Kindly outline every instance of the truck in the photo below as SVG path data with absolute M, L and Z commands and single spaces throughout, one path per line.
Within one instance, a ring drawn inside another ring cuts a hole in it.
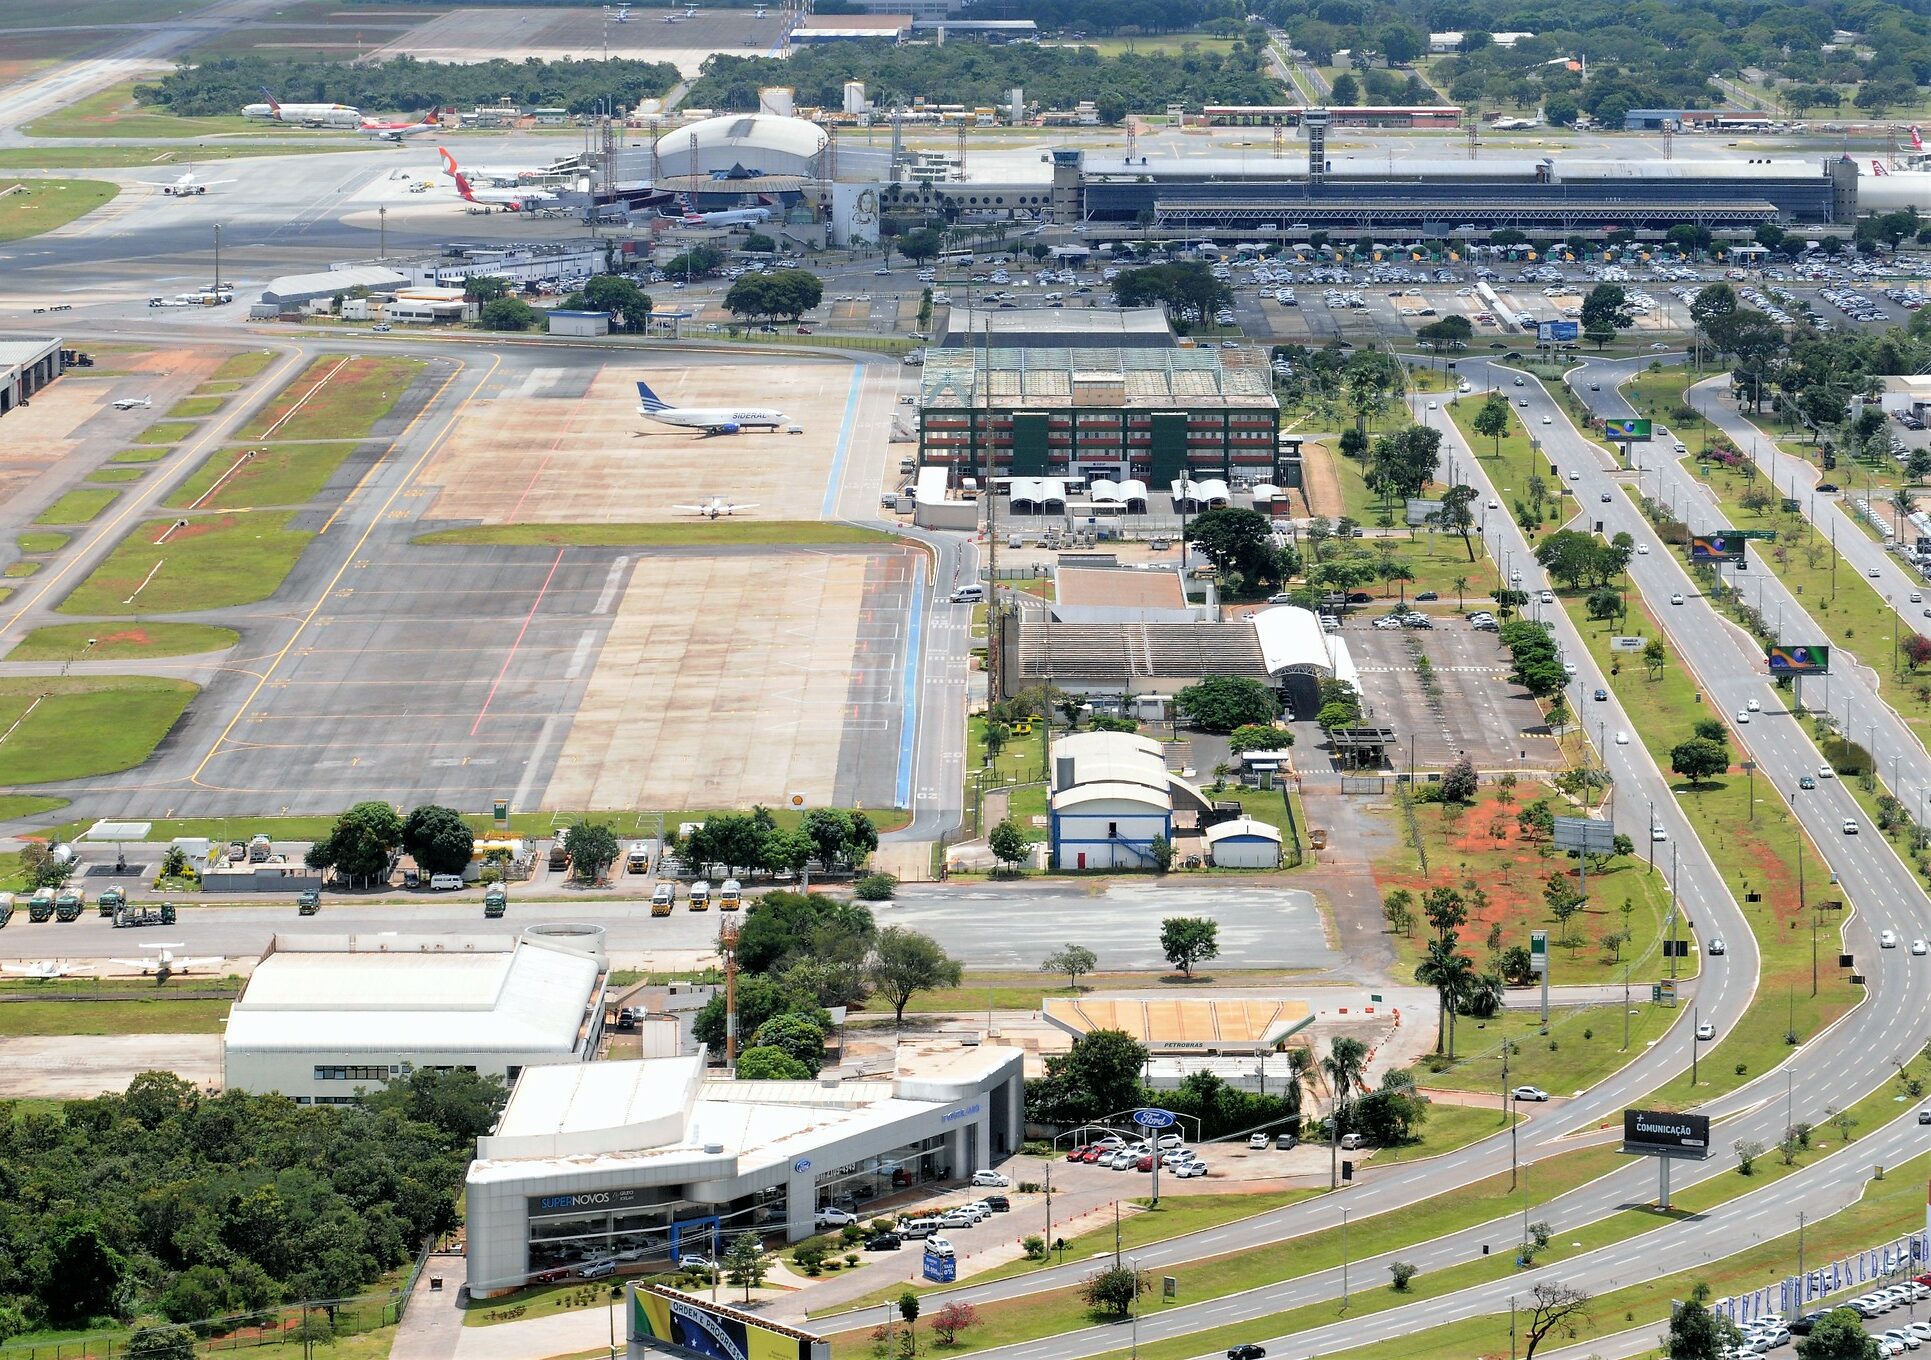
M 297 900 L 299 914 L 305 916 L 314 915 L 319 911 L 320 903 L 320 895 L 318 891 L 312 890 L 306 890 L 299 893 Z
M 35 890 L 29 900 L 29 918 L 31 922 L 41 923 L 52 919 L 55 907 L 55 894 L 52 888 L 41 888 Z
M 134 928 L 158 925 L 174 925 L 177 919 L 176 909 L 171 902 L 163 902 L 159 907 L 123 906 L 116 911 L 113 921 L 114 928 Z
M 120 887 L 110 887 L 102 891 L 98 899 L 99 913 L 102 917 L 112 918 L 118 909 L 126 904 L 126 894 Z
M 265 834 L 257 834 L 251 838 L 248 847 L 248 859 L 250 863 L 266 863 L 272 856 L 272 840 Z
M 60 891 L 55 898 L 55 920 L 66 923 L 78 920 L 84 905 L 84 893 L 76 889 L 68 888 Z
M 493 885 L 486 890 L 484 901 L 484 914 L 487 919 L 501 918 L 506 914 L 507 904 L 507 893 L 501 885 Z
M 561 836 L 551 840 L 548 859 L 548 868 L 554 872 L 559 872 L 567 868 L 571 857 Z
M 9 892 L 2 892 L 0 896 L 0 928 L 4 928 L 13 915 L 15 900 L 15 895 Z
M 667 917 L 672 915 L 674 907 L 674 887 L 668 883 L 661 883 L 655 888 L 651 901 L 651 916 L 656 917 Z

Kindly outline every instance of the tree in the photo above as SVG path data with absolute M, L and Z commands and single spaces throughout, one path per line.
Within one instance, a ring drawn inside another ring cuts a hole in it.
M 312 846 L 304 859 L 308 867 L 333 871 L 338 878 L 358 882 L 386 878 L 390 870 L 393 856 L 402 843 L 403 823 L 393 807 L 383 802 L 369 801 L 354 805 L 338 817 L 327 837 Z
M 1875 1340 L 1865 1329 L 1862 1318 L 1848 1306 L 1833 1309 L 1815 1324 L 1808 1335 L 1799 1340 L 1795 1351 L 1800 1360 L 1876 1360 L 1880 1353 Z
M 1360 88 L 1358 80 L 1351 74 L 1345 72 L 1336 77 L 1330 87 L 1329 102 L 1334 105 L 1343 106 L 1352 106 L 1360 104 Z
M 1331 1039 L 1329 1055 L 1320 1062 L 1321 1070 L 1328 1080 L 1333 1094 L 1333 1106 L 1330 1118 L 1331 1182 L 1335 1181 L 1339 1138 L 1353 1094 L 1359 1085 L 1368 1060 L 1368 1049 L 1362 1041 L 1351 1037 L 1342 1036 Z
M 372 1110 L 444 1130 L 469 1142 L 492 1131 L 507 1099 L 507 1089 L 501 1078 L 459 1067 L 442 1068 L 418 1068 L 406 1077 L 391 1078 L 381 1089 L 363 1095 L 363 1103 Z
M 807 1080 L 815 1074 L 811 1068 L 776 1046 L 757 1046 L 746 1049 L 738 1056 L 736 1072 L 738 1080 Z
M 988 836 L 988 847 L 999 864 L 1009 872 L 1014 870 L 1030 856 L 1031 841 L 1022 830 L 1011 818 L 1006 818 L 992 828 Z
M 465 300 L 479 304 L 485 304 L 509 295 L 511 286 L 507 279 L 490 275 L 472 275 L 465 279 L 463 289 Z
M 1209 732 L 1230 733 L 1243 726 L 1271 723 L 1280 711 L 1274 692 L 1259 681 L 1246 677 L 1209 675 L 1195 684 L 1182 688 L 1175 696 L 1175 707 L 1193 725 Z
M 1160 941 L 1163 956 L 1186 976 L 1191 978 L 1195 964 L 1218 957 L 1218 922 L 1206 917 L 1168 917 L 1162 921 Z
M 1681 742 L 1670 750 L 1671 771 L 1686 777 L 1693 787 L 1727 771 L 1729 763 L 1729 752 L 1721 744 L 1700 737 Z
M 902 234 L 898 241 L 898 251 L 915 264 L 921 265 L 930 260 L 937 258 L 943 249 L 943 234 L 934 228 L 920 228 Z
M 602 311 L 610 313 L 613 330 L 632 333 L 646 331 L 653 308 L 652 300 L 630 279 L 618 274 L 600 274 L 594 276 L 568 300 L 572 307 Z
M 412 810 L 402 827 L 401 845 L 423 871 L 430 874 L 462 874 L 469 866 L 474 855 L 475 837 L 471 829 L 453 809 L 428 803 Z
M 1415 968 L 1415 977 L 1418 983 L 1436 988 L 1440 1007 L 1440 1017 L 1436 1052 L 1443 1052 L 1445 1036 L 1449 1057 L 1453 1055 L 1453 1020 L 1459 995 L 1474 976 L 1473 960 L 1456 950 L 1456 938 L 1451 932 L 1446 939 L 1428 942 L 1426 957 Z
M 1407 1293 L 1412 1280 L 1420 1273 L 1420 1267 L 1412 1263 L 1397 1260 L 1389 1263 L 1393 1291 L 1397 1293 Z
M 1237 576 L 1242 586 L 1250 590 L 1267 588 L 1279 584 L 1281 559 L 1275 545 L 1273 525 L 1267 516 L 1249 509 L 1227 507 L 1209 510 L 1188 522 L 1186 537 L 1225 576 Z
M 1731 1144 L 1738 1159 L 1738 1170 L 1740 1175 L 1747 1176 L 1754 1174 L 1754 1161 L 1764 1153 L 1764 1146 L 1760 1141 L 1747 1139 L 1737 1139 Z
M 811 1018 L 798 1012 L 787 1012 L 772 1017 L 757 1028 L 750 1041 L 757 1048 L 774 1048 L 785 1054 L 807 1069 L 807 1075 L 816 1075 L 823 1064 L 825 1053 L 825 1031 Z
M 899 1297 L 896 1305 L 901 1318 L 909 1328 L 915 1325 L 921 1311 L 921 1301 L 919 1296 L 910 1290 L 906 1290 Z
M 193 1330 L 185 1325 L 169 1324 L 158 1324 L 138 1328 L 128 1338 L 123 1353 L 131 1360 L 196 1360 L 196 1336 Z
M 1039 1122 L 1074 1124 L 1101 1117 L 1141 1104 L 1141 1074 L 1148 1057 L 1146 1048 L 1120 1030 L 1096 1030 L 1075 1040 L 1066 1054 L 1048 1056 L 1045 1061 L 1046 1076 L 1026 1084 L 1027 1118 Z
M 1509 432 L 1511 416 L 1507 398 L 1496 392 L 1492 392 L 1486 397 L 1476 413 L 1471 426 L 1475 432 L 1494 441 L 1495 456 L 1499 457 L 1499 440 Z
M 1465 755 L 1444 772 L 1440 786 L 1442 801 L 1463 804 L 1472 802 L 1476 795 L 1479 783 L 1478 775 L 1470 760 Z
M 1645 667 L 1652 681 L 1660 677 L 1666 658 L 1666 648 L 1660 637 L 1653 637 L 1645 644 L 1643 655 Z
M 1276 750 L 1285 749 L 1294 745 L 1294 735 L 1291 730 L 1267 724 L 1245 724 L 1233 730 L 1229 739 L 1230 750 L 1237 755 L 1256 750 Z
M 1900 644 L 1902 652 L 1911 668 L 1915 670 L 1931 662 L 1931 640 L 1920 634 L 1914 633 Z
M 868 974 L 875 989 L 893 1005 L 896 1023 L 902 1024 L 905 1007 L 916 993 L 938 987 L 958 985 L 962 971 L 960 963 L 950 956 L 927 934 L 893 925 L 880 931 L 875 942 Z
M 536 311 L 520 299 L 509 297 L 501 297 L 482 306 L 479 319 L 483 328 L 493 331 L 525 331 L 535 325 L 539 318 Z
M 1151 1289 L 1150 1277 L 1146 1273 L 1123 1267 L 1112 1267 L 1095 1273 L 1081 1285 L 1081 1299 L 1095 1312 L 1124 1318 L 1131 1312 L 1138 1297 Z
M 1384 898 L 1383 907 L 1384 918 L 1392 931 L 1406 937 L 1411 934 L 1414 920 L 1414 895 L 1410 889 L 1399 888 L 1389 892 Z
M 1068 943 L 1041 962 L 1040 971 L 1048 973 L 1064 973 L 1068 978 L 1069 989 L 1077 991 L 1080 977 L 1093 971 L 1097 964 L 1097 956 L 1092 950 L 1080 945 Z
M 1543 895 L 1545 902 L 1564 934 L 1566 941 L 1569 923 L 1585 904 L 1585 897 L 1570 880 L 1566 872 L 1559 870 L 1551 873 L 1545 883 Z
M 1674 1307 L 1670 1319 L 1665 1350 L 1672 1360 L 1715 1360 L 1736 1342 L 1741 1334 L 1734 1324 L 1708 1308 L 1711 1292 L 1707 1284 L 1699 1282 L 1690 1291 L 1689 1298 Z
M 952 1302 L 944 1305 L 931 1318 L 930 1325 L 940 1344 L 949 1347 L 954 1344 L 959 1334 L 978 1325 L 980 1320 L 975 1308 L 968 1302 Z
M 593 883 L 600 880 L 619 855 L 619 846 L 616 836 L 607 825 L 583 820 L 572 824 L 564 834 L 565 847 L 570 856 L 572 876 L 580 881 Z
M 1526 1345 L 1525 1360 L 1531 1360 L 1541 1342 L 1554 1333 L 1568 1340 L 1577 1334 L 1579 1320 L 1592 1297 L 1588 1290 L 1554 1281 L 1543 1281 L 1536 1284 L 1530 1294 L 1530 1304 L 1525 1333 Z
M 1461 538 L 1469 561 L 1473 563 L 1474 557 L 1470 535 L 1475 526 L 1473 507 L 1479 494 L 1474 487 L 1457 484 L 1443 493 L 1435 521 L 1442 532 L 1453 533 Z M 1458 584 L 1458 609 L 1460 606 L 1460 591 L 1462 586 Z M 1458 582 L 1465 584 L 1466 578 L 1457 578 Z
M 1580 318 L 1584 329 L 1605 328 L 1612 333 L 1632 326 L 1635 318 L 1624 290 L 1615 283 L 1602 283 L 1595 286 L 1585 297 L 1580 309 Z
M 1454 933 L 1468 920 L 1468 908 L 1466 900 L 1458 890 L 1444 885 L 1429 889 L 1423 894 L 1423 913 L 1430 926 L 1437 934 L 1437 938 L 1444 943 L 1451 943 Z
M 860 962 L 868 955 L 877 928 L 869 907 L 823 895 L 779 891 L 765 894 L 745 912 L 738 933 L 737 958 L 741 972 L 773 973 L 804 955 L 821 961 Z
M 130 1264 L 111 1243 L 109 1234 L 91 1211 L 71 1210 L 60 1217 L 25 1262 L 26 1274 L 33 1280 L 33 1294 L 46 1311 L 48 1320 L 58 1326 L 84 1325 L 96 1316 L 117 1316 L 121 1309 L 119 1296 Z M 157 1328 L 168 1335 L 183 1329 Z
M 744 1287 L 744 1301 L 749 1302 L 751 1290 L 762 1285 L 768 1268 L 768 1260 L 759 1237 L 755 1232 L 747 1231 L 739 1234 L 733 1239 L 721 1263 L 727 1282 Z

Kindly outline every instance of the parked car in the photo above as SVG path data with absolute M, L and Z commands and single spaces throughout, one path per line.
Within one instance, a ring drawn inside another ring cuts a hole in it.
M 595 1279 L 615 1275 L 617 1267 L 615 1261 L 606 1258 L 589 1262 L 578 1268 L 577 1277 L 584 1279 Z
M 995 1170 L 983 1169 L 974 1173 L 969 1184 L 976 1187 L 998 1187 L 1003 1188 L 1010 1187 L 1011 1183 L 1010 1178 L 1004 1174 Z
M 1248 1148 L 1256 1150 L 1265 1150 L 1269 1145 L 1269 1140 L 1267 1134 L 1258 1132 L 1251 1135 L 1248 1140 Z
M 820 1229 L 842 1227 L 859 1222 L 856 1215 L 846 1210 L 831 1206 L 824 1206 L 817 1210 L 814 1219 L 814 1227 Z
M 923 1249 L 928 1253 L 943 1258 L 956 1257 L 956 1249 L 947 1237 L 934 1235 L 927 1238 Z
M 1547 1092 L 1538 1087 L 1531 1085 L 1524 1085 L 1513 1088 L 1511 1095 L 1517 1102 L 1526 1101 L 1539 1103 L 1547 1102 L 1550 1098 Z
M 1009 1197 L 999 1194 L 987 1195 L 982 1202 L 994 1213 L 1000 1213 L 1011 1212 L 1011 1203 Z
M 889 1231 L 874 1235 L 866 1240 L 863 1248 L 867 1251 L 895 1251 L 901 1248 L 904 1240 L 899 1233 Z

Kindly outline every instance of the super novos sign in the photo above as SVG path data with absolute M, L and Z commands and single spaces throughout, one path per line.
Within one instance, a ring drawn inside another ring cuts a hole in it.
M 1693 1158 L 1707 1157 L 1709 1151 L 1709 1120 L 1707 1116 L 1626 1108 L 1624 1116 L 1623 1151 L 1632 1153 Z

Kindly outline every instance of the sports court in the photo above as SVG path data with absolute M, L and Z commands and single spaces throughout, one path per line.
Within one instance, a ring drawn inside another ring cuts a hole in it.
M 486 524 L 668 521 L 688 517 L 673 507 L 715 497 L 754 506 L 758 519 L 811 520 L 821 518 L 840 448 L 849 442 L 845 423 L 856 413 L 860 371 L 850 362 L 762 360 L 754 364 L 699 359 L 683 366 L 649 366 L 630 361 L 596 369 L 539 367 L 515 375 L 496 393 L 472 405 L 418 479 L 434 496 L 425 518 Z M 681 407 L 776 407 L 804 433 L 754 431 L 717 436 L 650 422 L 638 414 L 635 381 L 641 376 L 663 400 Z
M 810 551 L 648 555 L 638 561 L 599 654 L 542 801 L 547 807 L 697 809 L 779 803 L 797 793 L 814 806 L 846 801 L 889 806 L 902 730 L 902 672 L 914 555 L 892 548 L 884 551 Z
M 411 29 L 379 50 L 379 58 L 406 53 L 427 61 L 470 63 L 502 58 L 552 60 L 601 56 L 606 48 L 611 57 L 674 63 L 685 77 L 696 76 L 704 59 L 714 53 L 761 56 L 773 50 L 784 30 L 784 10 L 773 4 L 764 18 L 756 18 L 751 9 L 701 9 L 687 16 L 683 9 L 635 8 L 628 22 L 605 22 L 600 6 L 575 9 L 456 9 Z

